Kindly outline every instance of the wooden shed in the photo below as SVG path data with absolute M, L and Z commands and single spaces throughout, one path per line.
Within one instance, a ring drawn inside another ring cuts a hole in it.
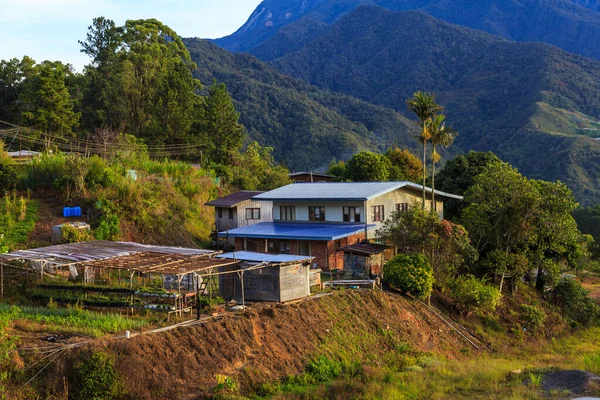
M 227 300 L 234 300 L 241 302 L 246 300 L 255 301 L 286 302 L 310 296 L 310 286 L 309 271 L 313 257 L 278 254 L 265 254 L 243 251 L 220 255 L 216 257 L 239 261 L 239 263 L 220 268 L 220 272 L 238 271 L 237 274 L 229 273 L 219 275 L 219 291 L 221 296 Z
M 383 272 L 383 266 L 385 262 L 385 253 L 389 248 L 388 246 L 370 243 L 358 243 L 346 246 L 337 249 L 344 253 L 344 277 L 351 279 L 365 279 L 376 276 L 382 276 Z

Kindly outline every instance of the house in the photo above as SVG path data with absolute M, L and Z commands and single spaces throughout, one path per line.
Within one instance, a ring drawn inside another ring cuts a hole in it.
M 233 253 L 228 253 L 217 256 L 217 258 L 238 261 L 239 263 L 223 267 L 219 271 L 219 290 L 220 296 L 227 300 L 234 300 L 241 302 L 246 300 L 261 301 L 286 302 L 303 298 L 310 296 L 310 268 L 312 257 L 281 254 L 265 254 L 242 251 Z
M 333 182 L 335 176 L 329 175 L 310 172 L 299 172 L 295 173 L 291 173 L 287 176 L 295 183 L 304 183 L 325 182 Z
M 277 254 L 288 254 L 314 257 L 314 265 L 327 270 L 344 268 L 344 252 L 338 249 L 370 239 L 376 239 L 376 231 L 392 213 L 406 211 L 412 204 L 422 204 L 422 186 L 414 183 L 404 182 L 330 183 L 313 183 L 291 184 L 253 197 L 251 201 L 268 203 L 272 210 L 272 221 L 260 223 L 219 232 L 220 237 L 235 238 L 235 247 L 237 251 L 250 251 Z M 436 211 L 443 217 L 443 201 L 449 198 L 460 199 L 463 197 L 436 191 Z M 430 188 L 426 188 L 428 207 L 433 208 Z
M 256 201 L 252 198 L 265 192 L 257 191 L 241 191 L 216 199 L 205 204 L 209 206 L 215 207 L 215 225 L 217 232 L 226 232 L 230 230 L 263 222 L 268 222 L 272 221 L 272 203 L 267 201 Z M 231 244 L 234 243 L 232 238 Z

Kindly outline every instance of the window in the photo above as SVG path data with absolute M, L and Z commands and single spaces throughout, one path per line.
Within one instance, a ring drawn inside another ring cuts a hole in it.
M 310 206 L 309 209 L 309 220 L 312 221 L 325 221 L 325 207 L 319 206 Z
M 260 218 L 260 208 L 246 208 L 246 220 L 259 220 Z
M 229 219 L 232 220 L 234 219 L 234 212 L 233 208 L 230 208 L 229 211 Z
M 248 251 L 263 252 L 264 250 L 264 241 L 259 239 L 244 239 L 244 250 Z
M 383 204 L 378 206 L 373 206 L 372 209 L 372 221 L 374 222 L 383 221 L 384 219 L 384 208 Z
M 295 207 L 296 206 L 280 206 L 280 220 L 285 221 L 294 221 L 296 220 Z
M 397 204 L 396 205 L 396 209 L 397 213 L 407 212 L 408 210 L 408 203 L 399 203 Z
M 361 218 L 360 217 L 360 207 L 343 207 L 343 221 L 346 222 L 360 222 Z
M 279 254 L 291 254 L 290 242 L 286 240 L 268 240 L 267 247 L 267 249 L 268 253 Z

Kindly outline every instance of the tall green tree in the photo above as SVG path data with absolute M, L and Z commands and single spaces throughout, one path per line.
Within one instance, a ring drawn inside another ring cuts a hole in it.
M 37 129 L 42 134 L 46 149 L 50 148 L 55 139 L 63 140 L 74 135 L 73 130 L 78 126 L 80 114 L 74 111 L 74 102 L 65 83 L 67 75 L 72 73 L 70 66 L 57 62 L 44 61 L 34 67 L 34 74 L 28 81 L 24 95 L 27 111 L 23 113 L 23 117 L 27 124 Z
M 200 126 L 202 137 L 207 149 L 207 161 L 219 164 L 228 165 L 232 164 L 243 143 L 245 135 L 245 128 L 239 121 L 240 115 L 236 110 L 225 84 L 213 82 L 213 84 L 210 88 L 208 97 L 205 99 L 204 106 L 203 120 Z
M 20 123 L 24 103 L 22 99 L 25 83 L 34 73 L 34 69 L 35 61 L 26 56 L 21 60 L 14 58 L 10 60 L 0 60 L 0 120 L 16 124 Z
M 440 190 L 462 196 L 475 182 L 475 178 L 484 171 L 490 165 L 501 161 L 496 155 L 490 152 L 479 152 L 471 151 L 464 155 L 460 155 L 447 162 L 444 167 L 436 176 L 437 185 Z M 444 217 L 457 223 L 466 204 L 465 201 L 449 199 L 444 202 Z
M 390 171 L 392 166 L 390 160 L 385 156 L 371 152 L 361 152 L 354 155 L 346 164 L 346 175 L 347 179 L 356 182 L 388 181 L 390 177 Z
M 437 150 L 437 146 L 449 147 L 454 141 L 458 133 L 448 126 L 446 124 L 446 117 L 442 114 L 437 114 L 431 119 L 430 130 L 430 140 L 432 144 L 432 199 L 433 209 L 436 210 L 435 193 L 435 171 L 436 164 L 440 161 L 441 157 Z
M 422 202 L 422 208 L 425 209 L 426 197 L 426 191 L 425 187 L 426 179 L 426 162 L 427 144 L 431 138 L 431 134 L 429 126 L 434 115 L 443 110 L 442 106 L 436 103 L 435 97 L 433 94 L 421 91 L 413 93 L 413 97 L 407 100 L 407 108 L 417 116 L 420 122 L 421 133 L 419 139 L 423 146 L 423 168 L 422 183 L 423 187 Z

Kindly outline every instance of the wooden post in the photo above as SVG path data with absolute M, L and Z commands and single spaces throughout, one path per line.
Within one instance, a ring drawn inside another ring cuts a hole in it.
M 243 312 L 245 312 L 245 298 L 244 281 L 244 272 L 245 272 L 242 268 L 241 275 L 242 295 L 242 302 Z
M 0 296 L 3 300 L 4 296 L 4 262 L 2 261 L 0 261 Z

